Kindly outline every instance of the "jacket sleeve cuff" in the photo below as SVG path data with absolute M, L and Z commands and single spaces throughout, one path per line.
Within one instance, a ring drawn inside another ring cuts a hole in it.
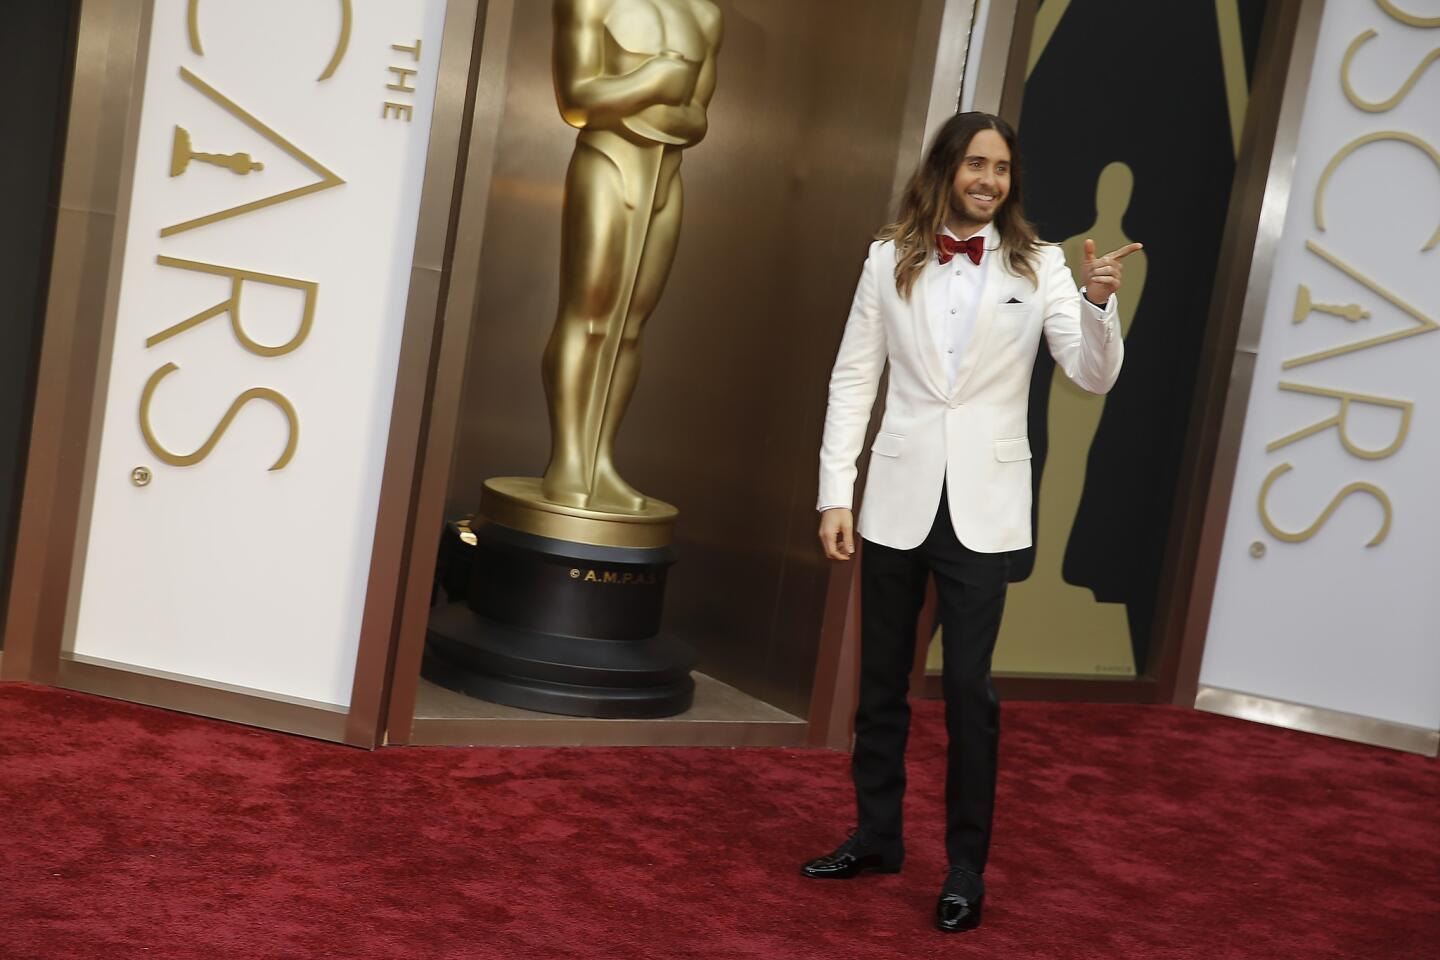
M 1089 300 L 1082 291 L 1081 296 L 1082 310 L 1092 323 L 1100 326 L 1103 331 L 1103 343 L 1107 345 L 1111 342 L 1115 333 L 1116 303 L 1116 296 L 1112 294 L 1103 306 L 1098 306 Z

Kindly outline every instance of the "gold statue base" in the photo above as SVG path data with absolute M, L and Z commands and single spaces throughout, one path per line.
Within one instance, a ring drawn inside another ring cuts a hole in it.
M 499 477 L 485 480 L 475 523 L 486 521 L 524 533 L 559 540 L 598 546 L 641 549 L 663 548 L 671 545 L 678 509 L 671 504 L 650 498 L 642 511 L 635 513 L 567 506 L 547 501 L 541 493 L 541 478 Z

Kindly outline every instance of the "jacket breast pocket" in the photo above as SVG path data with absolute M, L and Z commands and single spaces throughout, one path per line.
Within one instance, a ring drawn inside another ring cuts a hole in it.
M 889 457 L 898 457 L 903 449 L 905 437 L 897 434 L 882 432 L 877 435 L 871 447 L 872 454 Z
M 1027 436 L 1018 438 L 998 439 L 993 441 L 994 454 L 997 461 L 1004 462 L 1013 462 L 1029 460 L 1032 456 Z

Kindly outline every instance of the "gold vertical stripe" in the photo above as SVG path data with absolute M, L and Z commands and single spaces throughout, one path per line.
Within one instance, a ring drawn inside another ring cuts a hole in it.
M 1244 61 L 1242 37 L 1238 5 L 1238 0 L 1216 0 L 1217 22 L 1228 109 L 1230 118 L 1233 148 L 1238 158 L 1245 114 L 1248 107 L 1248 85 Z
M 1055 32 L 1061 19 L 1069 6 L 1071 0 L 1046 0 L 1037 12 L 1026 74 L 1027 79 L 1031 74 Z

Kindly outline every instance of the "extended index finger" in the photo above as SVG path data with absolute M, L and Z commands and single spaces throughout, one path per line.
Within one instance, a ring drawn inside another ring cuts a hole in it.
M 1136 242 L 1132 242 L 1106 255 L 1109 258 L 1118 259 L 1122 259 L 1143 248 L 1143 244 Z

